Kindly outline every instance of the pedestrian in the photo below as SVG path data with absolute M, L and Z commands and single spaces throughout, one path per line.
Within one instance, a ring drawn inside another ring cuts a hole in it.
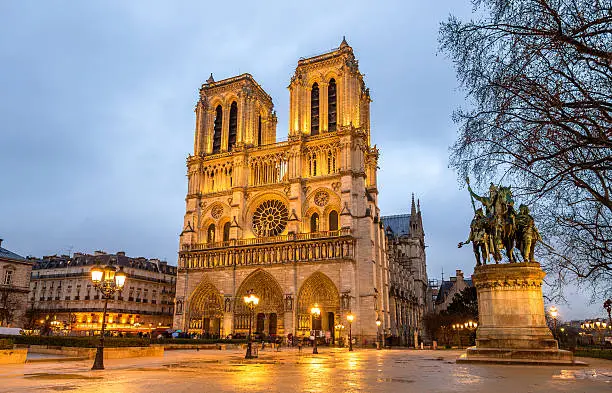
M 298 346 L 298 352 L 301 353 L 302 351 L 302 346 L 303 344 L 301 339 L 299 339 L 297 344 Z

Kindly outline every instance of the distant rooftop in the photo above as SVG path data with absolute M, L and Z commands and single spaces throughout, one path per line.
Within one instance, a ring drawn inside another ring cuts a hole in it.
M 401 215 L 382 216 L 381 219 L 387 233 L 391 230 L 394 237 L 398 237 L 406 235 L 410 235 L 410 214 L 399 214 Z
M 143 257 L 126 257 L 124 252 L 118 252 L 115 254 L 108 254 L 101 251 L 96 251 L 94 255 L 81 253 L 76 253 L 71 257 L 67 255 L 56 256 L 58 255 L 45 256 L 41 259 L 35 259 L 34 262 L 33 270 L 60 268 L 66 268 L 74 266 L 90 266 L 99 263 L 103 265 L 110 264 L 144 270 L 176 275 L 177 271 L 177 266 L 168 265 L 166 261 L 161 261 L 157 259 L 147 259 Z
M 0 247 L 0 259 L 7 259 L 21 261 L 26 261 L 26 258 L 23 257 L 4 248 Z

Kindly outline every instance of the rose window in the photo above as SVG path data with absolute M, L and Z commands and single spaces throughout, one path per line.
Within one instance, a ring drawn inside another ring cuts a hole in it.
M 256 235 L 261 237 L 270 236 L 276 236 L 282 233 L 287 225 L 288 215 L 288 210 L 285 204 L 277 200 L 268 200 L 259 205 L 253 215 L 253 230 Z
M 314 200 L 315 204 L 321 207 L 325 206 L 329 201 L 329 194 L 324 191 L 320 191 L 316 194 L 315 195 Z
M 212 208 L 211 212 L 211 216 L 215 219 L 216 219 L 220 218 L 223 213 L 223 207 L 220 205 L 216 205 Z

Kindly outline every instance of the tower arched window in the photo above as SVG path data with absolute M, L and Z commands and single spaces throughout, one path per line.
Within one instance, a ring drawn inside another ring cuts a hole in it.
M 318 232 L 319 230 L 319 217 L 318 213 L 314 213 L 311 215 L 310 222 L 310 232 Z
M 216 106 L 216 116 L 214 122 L 213 150 L 213 154 L 220 152 L 221 146 L 222 123 L 223 111 L 221 105 Z
M 330 231 L 334 231 L 338 230 L 338 213 L 334 210 L 329 213 L 329 229 Z
M 328 87 L 328 131 L 331 132 L 336 131 L 337 119 L 337 92 L 335 79 L 331 78 L 329 82 Z
M 257 145 L 260 146 L 262 145 L 262 122 L 261 115 L 260 114 L 258 118 L 258 122 L 257 141 Z
M 231 225 L 230 222 L 226 222 L 223 227 L 223 241 L 226 242 L 230 240 L 230 229 Z
M 312 87 L 311 94 L 311 135 L 319 135 L 319 88 L 317 83 L 315 82 Z
M 228 151 L 232 151 L 235 144 L 236 144 L 237 129 L 238 109 L 237 104 L 234 100 L 230 107 L 229 127 L 228 146 Z
M 215 239 L 215 226 L 214 224 L 210 224 L 207 231 L 207 242 L 210 243 L 214 243 Z
M 309 165 L 309 175 L 312 177 L 317 176 L 317 156 L 315 152 L 312 153 L 308 155 Z

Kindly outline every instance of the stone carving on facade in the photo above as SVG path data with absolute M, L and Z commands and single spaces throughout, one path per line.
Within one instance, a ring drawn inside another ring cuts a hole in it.
M 232 301 L 230 297 L 226 297 L 224 303 L 224 312 L 229 312 L 233 311 L 230 309 L 232 308 L 231 305 Z
M 293 309 L 293 296 L 291 295 L 286 295 L 285 300 L 285 311 L 292 311 Z
M 315 194 L 314 200 L 315 204 L 321 207 L 322 207 L 326 206 L 329 201 L 329 194 L 325 191 L 320 191 Z
M 181 315 L 183 314 L 183 310 L 184 298 L 182 297 L 177 297 L 176 299 L 175 314 L 177 315 Z
M 351 299 L 350 292 L 346 292 L 342 294 L 341 299 L 341 308 L 344 310 L 351 310 Z

